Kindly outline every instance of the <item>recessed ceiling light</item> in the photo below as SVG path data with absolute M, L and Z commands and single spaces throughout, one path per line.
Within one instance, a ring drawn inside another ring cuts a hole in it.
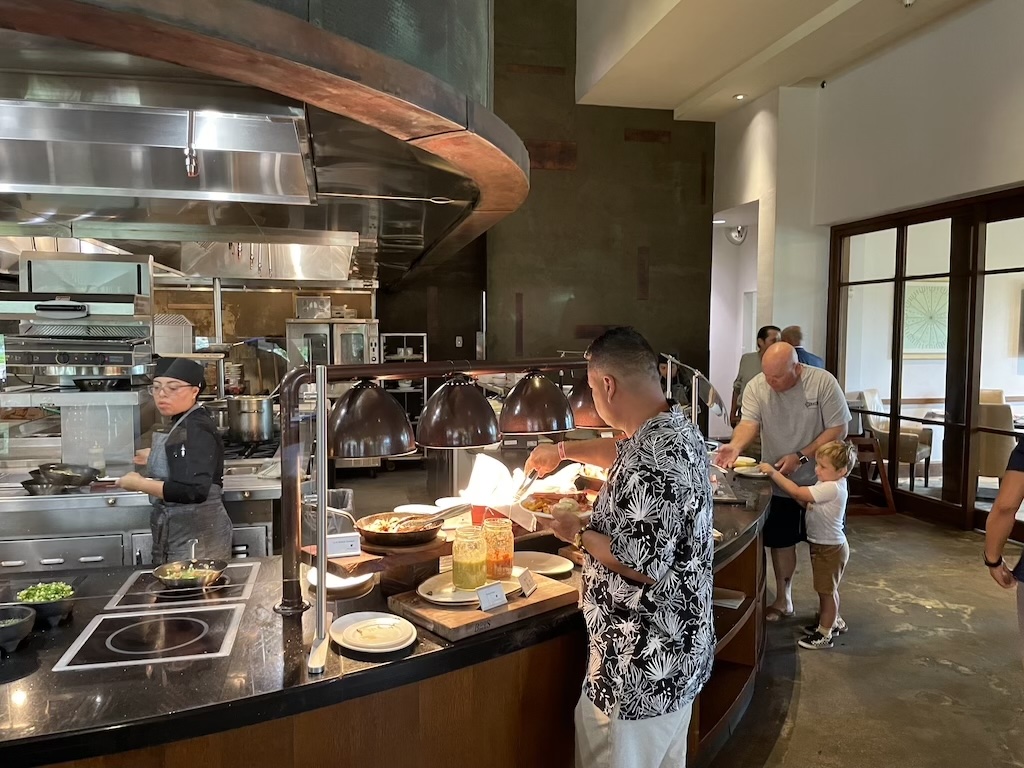
M 737 94 L 732 97 L 736 100 L 740 101 L 744 100 L 746 98 L 746 94 Z
M 726 224 L 726 220 L 722 219 L 713 219 L 713 224 L 718 225 L 722 224 Z

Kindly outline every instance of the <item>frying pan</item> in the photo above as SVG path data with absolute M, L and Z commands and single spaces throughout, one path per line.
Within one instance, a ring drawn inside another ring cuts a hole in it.
M 225 561 L 209 559 L 196 560 L 195 555 L 195 548 L 198 543 L 198 539 L 191 539 L 189 543 L 191 550 L 191 556 L 190 560 L 167 563 L 159 566 L 153 571 L 153 575 L 167 587 L 179 589 L 202 589 L 212 584 L 218 580 L 228 565 Z M 184 575 L 188 570 L 192 570 L 192 575 Z
M 64 484 L 49 483 L 44 481 L 28 480 L 21 483 L 28 493 L 33 496 L 42 496 L 63 494 L 67 492 L 68 486 Z
M 371 545 L 391 547 L 396 546 L 410 546 L 428 543 L 436 538 L 444 523 L 444 520 L 438 520 L 427 528 L 404 532 L 385 532 L 369 530 L 365 527 L 377 520 L 400 517 L 392 512 L 387 512 L 365 516 L 356 521 L 355 526 L 363 540 Z
M 99 477 L 100 471 L 89 466 L 59 463 L 42 464 L 39 469 L 43 479 L 49 483 L 70 486 L 83 486 L 91 484 Z

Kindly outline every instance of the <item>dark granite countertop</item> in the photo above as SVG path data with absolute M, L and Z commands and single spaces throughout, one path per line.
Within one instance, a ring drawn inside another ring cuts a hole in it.
M 76 603 L 71 621 L 51 630 L 35 632 L 17 652 L 0 663 L 0 765 L 36 766 L 106 754 L 200 736 L 321 707 L 426 679 L 525 648 L 573 631 L 584 631 L 580 611 L 573 605 L 452 644 L 419 628 L 419 640 L 412 649 L 390 657 L 356 658 L 330 653 L 326 674 L 310 677 L 306 671 L 307 652 L 314 632 L 314 614 L 309 610 L 299 619 L 284 619 L 272 610 L 281 597 L 281 558 L 262 559 L 256 586 L 246 604 L 232 652 L 227 657 L 95 670 L 53 671 L 54 665 L 135 569 L 85 570 L 46 575 L 50 579 L 76 580 Z M 753 495 L 750 505 L 716 505 L 716 526 L 726 537 L 716 548 L 716 561 L 722 562 L 755 534 L 771 490 L 765 483 L 746 483 L 736 489 Z M 328 606 L 337 611 L 387 610 L 378 587 L 367 597 Z M 553 537 L 543 537 L 522 548 L 557 551 Z

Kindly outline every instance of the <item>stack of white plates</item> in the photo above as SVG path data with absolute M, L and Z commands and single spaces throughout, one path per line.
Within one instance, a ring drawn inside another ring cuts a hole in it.
M 575 568 L 572 561 L 558 555 L 540 552 L 519 551 L 514 554 L 514 565 L 541 575 L 550 576 L 563 575 L 570 572 Z
M 472 590 L 464 590 L 456 588 L 453 582 L 451 571 L 446 571 L 430 578 L 417 587 L 417 593 L 425 600 L 435 604 L 449 606 L 470 606 L 479 602 L 476 592 Z M 509 597 L 521 592 L 521 586 L 518 581 L 518 577 L 524 569 L 515 567 L 511 578 L 501 581 L 505 594 Z M 496 583 L 491 581 L 486 583 Z
M 391 653 L 407 648 L 417 640 L 417 631 L 414 625 L 405 619 L 388 613 L 374 612 L 356 612 L 341 617 L 333 622 L 330 628 L 331 639 L 340 646 L 349 650 L 365 653 Z

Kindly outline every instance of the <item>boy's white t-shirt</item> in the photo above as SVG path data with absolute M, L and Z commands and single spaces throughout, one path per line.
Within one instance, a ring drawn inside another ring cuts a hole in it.
M 808 504 L 806 512 L 806 535 L 809 542 L 824 545 L 840 545 L 846 542 L 844 527 L 848 495 L 847 481 L 845 477 L 835 481 L 820 481 L 809 488 L 814 501 Z

